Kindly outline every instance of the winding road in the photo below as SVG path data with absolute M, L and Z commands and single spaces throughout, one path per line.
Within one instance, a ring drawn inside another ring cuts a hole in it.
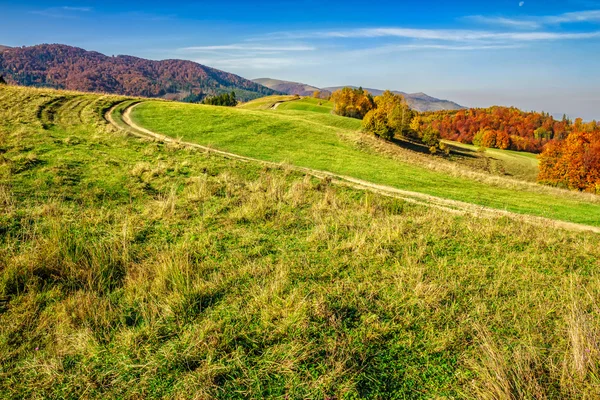
M 436 208 L 452 214 L 471 215 L 483 218 L 496 218 L 507 217 L 513 220 L 547 227 L 549 226 L 577 232 L 591 232 L 600 233 L 600 227 L 585 225 L 535 216 L 516 213 L 473 204 L 455 200 L 446 199 L 421 193 L 403 190 L 325 171 L 290 165 L 286 165 L 286 167 L 315 177 L 319 179 L 329 179 L 334 184 L 370 192 L 400 199 L 410 203 Z M 132 111 L 143 102 L 137 102 L 130 105 L 125 109 L 122 115 L 122 122 L 127 126 L 124 128 L 115 121 L 112 114 L 122 103 L 115 105 L 107 112 L 105 117 L 107 121 L 119 129 L 124 129 L 129 133 L 141 138 L 168 143 L 175 143 L 183 146 L 200 149 L 215 154 L 232 159 L 276 167 L 281 167 L 282 164 L 248 157 L 173 138 L 147 129 L 136 124 L 131 117 Z

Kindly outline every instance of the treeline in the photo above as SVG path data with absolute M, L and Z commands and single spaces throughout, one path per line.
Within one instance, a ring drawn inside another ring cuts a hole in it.
M 355 89 L 347 87 L 334 92 L 331 97 L 334 104 L 334 114 L 363 120 L 362 126 L 364 131 L 386 140 L 391 140 L 397 137 L 426 145 L 431 153 L 448 152 L 446 146 L 442 143 L 439 131 L 427 126 L 415 123 L 419 113 L 412 110 L 402 95 L 395 94 L 390 91 L 386 91 L 380 96 L 374 97 L 367 91 L 361 88 Z
M 439 131 L 442 138 L 483 147 L 540 153 L 550 140 L 561 140 L 567 137 L 572 130 L 574 123 L 565 116 L 562 120 L 556 120 L 551 116 L 545 113 L 531 112 L 525 112 L 513 107 L 493 107 L 454 111 L 439 111 L 420 114 L 420 124 L 431 127 Z
M 334 113 L 343 116 L 362 119 L 364 131 L 387 140 L 399 137 L 427 145 L 432 153 L 448 150 L 440 140 L 446 139 L 483 147 L 540 153 L 538 182 L 567 188 L 600 194 L 600 123 L 595 121 L 585 123 L 579 118 L 573 121 L 564 116 L 560 121 L 545 113 L 525 112 L 513 107 L 497 107 L 452 111 L 442 111 L 421 113 L 411 110 L 403 96 L 387 91 L 381 96 L 374 97 L 363 89 L 344 88 L 333 93 L 331 99 L 334 103 Z
M 232 91 L 231 93 L 227 93 L 216 96 L 210 97 L 205 98 L 202 102 L 203 104 L 220 106 L 224 106 L 235 107 L 238 103 L 235 92 Z
M 513 107 L 491 107 L 491 108 L 454 111 L 443 111 L 424 113 L 417 117 L 419 124 L 439 131 L 442 138 L 471 144 L 482 147 L 541 153 L 538 181 L 544 183 L 572 189 L 600 193 L 600 123 L 593 121 L 586 123 L 580 118 L 573 121 L 565 116 L 558 121 L 547 113 L 525 112 Z

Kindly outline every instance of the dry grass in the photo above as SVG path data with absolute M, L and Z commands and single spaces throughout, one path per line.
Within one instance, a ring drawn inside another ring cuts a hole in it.
M 74 117 L 58 113 L 60 124 L 45 130 L 36 121 L 34 105 L 43 91 L 14 91 L 20 98 L 10 101 L 0 95 L 0 146 L 4 151 L 0 165 L 0 396 L 4 398 L 375 398 L 592 399 L 600 397 L 599 359 L 600 236 L 567 232 L 500 219 L 488 220 L 453 215 L 364 192 L 346 189 L 282 168 L 267 168 L 126 137 L 93 119 L 95 126 L 68 125 Z M 15 172 L 14 164 L 32 153 L 39 161 Z M 65 110 L 76 110 L 78 102 L 68 101 Z M 26 129 L 13 129 L 16 120 L 26 124 Z M 56 170 L 65 175 L 56 182 Z

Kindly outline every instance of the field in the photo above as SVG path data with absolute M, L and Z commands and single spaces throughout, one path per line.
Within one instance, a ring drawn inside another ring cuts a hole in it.
M 282 95 L 280 96 L 269 96 L 261 98 L 245 103 L 241 103 L 238 107 L 242 109 L 269 109 L 273 108 L 276 104 L 281 103 L 292 101 L 298 98 L 296 96 L 286 95 Z
M 537 155 L 532 153 L 512 151 L 513 150 L 505 150 L 490 148 L 485 148 L 482 155 L 491 160 L 491 163 L 501 161 L 501 167 L 509 171 L 512 175 L 524 180 L 535 181 L 538 173 L 538 162 Z M 447 140 L 444 142 L 454 147 L 465 150 L 471 153 L 481 153 L 480 149 L 476 146 Z
M 361 121 L 322 113 L 278 110 L 247 110 L 149 101 L 141 104 L 133 109 L 132 118 L 135 123 L 151 130 L 168 136 L 267 161 L 287 163 L 304 167 L 327 171 L 401 189 L 502 210 L 589 225 L 600 226 L 600 199 L 596 196 L 562 191 L 512 179 L 502 179 L 459 169 L 453 164 L 442 159 L 433 161 L 429 156 L 418 159 L 409 152 L 403 152 L 396 146 L 383 143 L 374 143 L 359 132 Z
M 459 215 L 315 178 L 285 164 L 274 166 L 223 157 L 185 145 L 142 139 L 108 124 L 103 115 L 116 104 L 115 119 L 133 100 L 112 96 L 7 87 L 0 90 L 0 399 L 42 398 L 353 399 L 457 398 L 498 399 L 523 398 L 598 398 L 600 394 L 600 234 L 576 232 L 504 218 Z M 398 186 L 409 185 L 409 176 L 433 192 L 427 178 L 441 184 L 442 168 L 427 168 L 418 156 L 404 163 L 368 142 L 356 144 L 351 123 L 325 114 L 300 115 L 300 111 L 257 111 L 149 102 L 136 107 L 135 120 L 167 129 L 167 118 L 184 138 L 268 158 L 279 161 L 315 163 L 323 169 L 340 157 L 347 157 L 356 169 L 358 152 L 375 166 L 368 175 L 376 179 L 381 165 L 395 165 Z M 598 203 L 584 197 L 525 184 L 512 193 L 519 200 L 573 207 L 572 218 L 597 211 Z M 480 187 L 500 196 L 509 188 L 457 174 L 447 176 L 447 186 L 464 185 L 467 191 Z M 335 152 L 335 159 L 327 159 L 324 148 Z M 176 120 L 190 125 L 189 135 Z M 304 138 L 304 150 L 294 138 Z M 333 166 L 345 169 L 343 159 Z

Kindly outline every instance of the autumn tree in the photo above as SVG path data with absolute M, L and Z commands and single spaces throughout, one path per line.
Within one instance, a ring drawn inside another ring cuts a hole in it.
M 584 124 L 580 120 L 577 124 L 578 130 L 572 132 L 564 141 L 555 140 L 547 144 L 543 152 L 540 156 L 538 181 L 577 190 L 587 191 L 600 194 L 600 126 L 596 124 Z
M 435 129 L 439 130 L 442 138 L 482 146 L 540 153 L 546 144 L 553 139 L 564 139 L 573 130 L 575 125 L 565 116 L 562 121 L 556 120 L 547 113 L 525 112 L 513 107 L 491 107 L 452 111 L 446 110 L 426 113 L 422 115 L 421 124 L 430 126 Z M 586 125 L 578 121 L 581 126 Z
M 361 88 L 355 89 L 346 87 L 336 91 L 332 94 L 331 99 L 334 104 L 334 113 L 338 115 L 343 116 L 360 119 L 363 119 L 366 114 L 376 106 L 373 98 L 369 92 Z
M 321 95 L 321 92 L 319 90 L 315 90 L 313 93 L 312 97 L 316 99 L 319 99 Z
M 375 107 L 367 113 L 363 121 L 363 130 L 390 141 L 395 135 L 406 136 L 410 131 L 410 124 L 413 114 L 403 96 L 395 94 L 387 90 L 380 96 L 374 98 Z

